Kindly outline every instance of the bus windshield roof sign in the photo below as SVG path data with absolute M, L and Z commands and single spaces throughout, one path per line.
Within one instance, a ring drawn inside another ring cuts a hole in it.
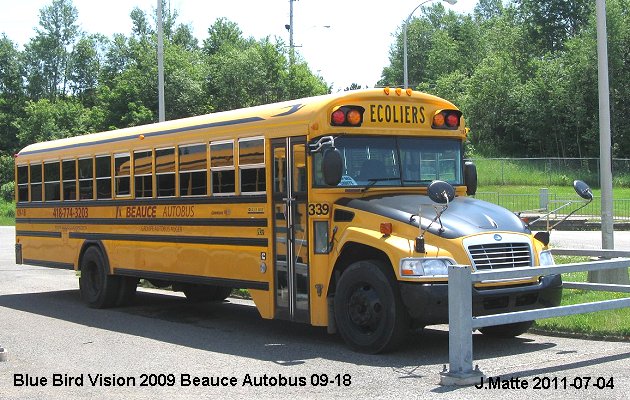
M 426 119 L 424 106 L 420 106 L 408 104 L 370 104 L 368 108 L 369 113 L 367 118 L 364 120 L 370 125 L 407 125 L 411 127 L 414 127 L 425 123 Z

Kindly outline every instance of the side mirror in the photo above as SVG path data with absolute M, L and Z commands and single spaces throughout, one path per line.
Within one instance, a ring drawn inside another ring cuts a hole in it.
M 591 190 L 589 186 L 584 182 L 580 180 L 575 180 L 573 184 L 574 189 L 579 196 L 584 199 L 589 201 L 593 200 L 593 195 Z
M 455 191 L 452 185 L 446 182 L 438 180 L 434 180 L 427 188 L 429 198 L 436 203 L 445 204 L 453 200 L 455 196 Z
M 478 184 L 477 183 L 477 174 L 476 165 L 472 162 L 469 161 L 464 163 L 464 182 L 467 188 L 465 192 L 469 195 L 474 195 L 476 192 Z
M 329 186 L 337 186 L 341 181 L 343 169 L 343 160 L 341 154 L 338 149 L 334 148 L 329 148 L 324 151 L 322 157 L 322 172 L 325 184 Z

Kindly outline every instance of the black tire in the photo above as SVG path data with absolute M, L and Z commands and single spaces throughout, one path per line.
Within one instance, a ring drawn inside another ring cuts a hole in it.
M 81 273 L 79 281 L 80 292 L 83 300 L 92 308 L 106 308 L 114 306 L 118 299 L 120 288 L 120 278 L 109 274 L 108 264 L 100 249 L 94 246 L 87 248 L 82 258 L 81 265 Z
M 354 262 L 342 274 L 337 284 L 334 299 L 334 312 L 338 331 L 348 346 L 355 351 L 372 354 L 394 350 L 403 340 L 409 327 L 408 322 L 408 314 L 404 308 L 396 282 L 391 279 L 385 271 L 388 266 L 376 260 Z
M 182 289 L 187 299 L 192 302 L 203 302 L 207 301 L 220 302 L 225 300 L 231 294 L 232 288 L 212 285 L 201 285 L 187 284 Z
M 524 322 L 485 327 L 479 329 L 482 334 L 492 337 L 501 338 L 512 338 L 520 335 L 526 332 L 532 325 L 534 321 L 526 321 Z

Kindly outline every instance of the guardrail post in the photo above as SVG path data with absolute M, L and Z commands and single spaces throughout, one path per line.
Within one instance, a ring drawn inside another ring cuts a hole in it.
M 449 370 L 441 372 L 440 385 L 471 385 L 479 382 L 483 375 L 477 367 L 474 371 L 472 365 L 472 288 L 471 266 L 449 266 L 448 277 L 448 299 L 449 321 Z
M 541 188 L 539 192 L 539 208 L 541 209 L 548 210 L 549 200 L 549 193 L 548 188 Z

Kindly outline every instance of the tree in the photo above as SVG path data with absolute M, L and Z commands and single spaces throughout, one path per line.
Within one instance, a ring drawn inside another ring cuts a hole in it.
M 447 12 L 443 6 L 438 3 L 431 7 L 423 8 L 420 18 L 411 18 L 407 27 L 407 38 L 408 74 L 410 87 L 424 90 L 431 89 L 439 77 L 459 70 L 469 77 L 482 56 L 481 37 L 478 25 L 470 16 L 459 15 L 451 11 Z M 401 85 L 403 74 L 403 54 L 404 48 L 402 28 L 397 34 L 397 40 L 390 50 L 390 66 L 384 68 L 379 85 L 396 86 Z
M 84 105 L 89 106 L 95 105 L 96 101 L 96 92 L 98 85 L 98 80 L 102 63 L 99 49 L 106 42 L 106 38 L 100 35 L 95 35 L 81 38 L 73 50 L 71 57 L 69 72 L 71 94 L 79 98 Z
M 329 87 L 321 76 L 314 75 L 306 63 L 297 56 L 292 66 L 290 65 L 289 74 L 284 84 L 288 88 L 288 92 L 284 95 L 282 100 L 294 99 L 330 93 L 331 88 Z
M 581 27 L 585 26 L 588 19 L 592 12 L 595 2 L 591 0 L 575 0 L 571 1 L 561 0 L 515 0 L 519 7 L 519 12 L 522 17 L 527 28 L 532 41 L 537 44 L 541 52 L 561 50 L 565 41 L 569 38 L 575 36 Z
M 202 52 L 197 48 L 189 48 L 193 44 L 189 41 L 166 43 L 164 55 L 165 71 L 165 93 L 166 115 L 168 119 L 175 119 L 208 113 L 212 111 L 213 107 L 206 97 L 204 89 L 204 78 L 207 72 L 207 67 L 203 62 Z M 179 33 L 183 31 L 178 28 Z
M 4 35 L 0 39 L 0 145 L 1 153 L 13 154 L 18 149 L 17 130 L 12 122 L 14 118 L 22 114 L 22 110 L 25 100 L 22 82 L 23 70 L 19 52 L 13 42 Z
M 92 130 L 93 117 L 90 113 L 90 110 L 83 107 L 79 101 L 73 100 L 60 100 L 53 102 L 47 99 L 42 99 L 35 101 L 29 101 L 25 108 L 25 116 L 16 119 L 15 124 L 18 129 L 18 137 L 22 146 L 38 142 L 68 137 L 86 133 Z
M 26 59 L 28 90 L 30 97 L 35 99 L 46 98 L 53 100 L 61 95 L 65 95 L 68 88 L 69 68 L 72 49 L 79 35 L 79 29 L 77 23 L 77 11 L 70 0 L 53 0 L 52 4 L 43 8 L 40 12 L 39 26 L 36 36 L 26 46 Z
M 203 51 L 206 56 L 212 56 L 219 53 L 220 49 L 225 46 L 235 48 L 242 48 L 247 46 L 247 41 L 242 37 L 242 33 L 237 24 L 224 18 L 218 18 L 208 30 L 209 37 L 203 41 Z
M 172 40 L 173 44 L 176 45 L 189 52 L 195 52 L 199 51 L 198 41 L 193 35 L 191 27 L 187 25 L 179 25 L 175 31 Z
M 257 41 L 252 38 L 244 39 L 237 24 L 222 18 L 215 21 L 209 30 L 209 37 L 204 42 L 203 54 L 208 67 L 205 88 L 207 96 L 216 111 L 221 111 L 328 93 L 329 89 L 320 77 L 314 76 L 305 62 L 298 55 L 293 64 L 288 63 L 288 55 L 284 43 L 279 40 L 272 42 L 268 37 Z
M 114 45 L 110 47 L 106 57 L 106 64 L 103 69 L 102 83 L 98 90 L 98 101 L 102 108 L 106 110 L 103 129 L 110 129 L 118 127 L 135 126 L 156 121 L 157 111 L 157 71 L 155 46 L 153 41 L 148 38 L 142 38 L 130 37 L 129 39 L 119 36 L 114 39 Z
M 362 86 L 356 83 L 352 83 L 350 86 L 345 88 L 344 91 L 358 90 L 362 89 Z
M 503 12 L 504 9 L 502 0 L 478 0 L 477 4 L 474 8 L 474 13 L 475 19 L 481 22 L 484 22 L 500 16 Z

